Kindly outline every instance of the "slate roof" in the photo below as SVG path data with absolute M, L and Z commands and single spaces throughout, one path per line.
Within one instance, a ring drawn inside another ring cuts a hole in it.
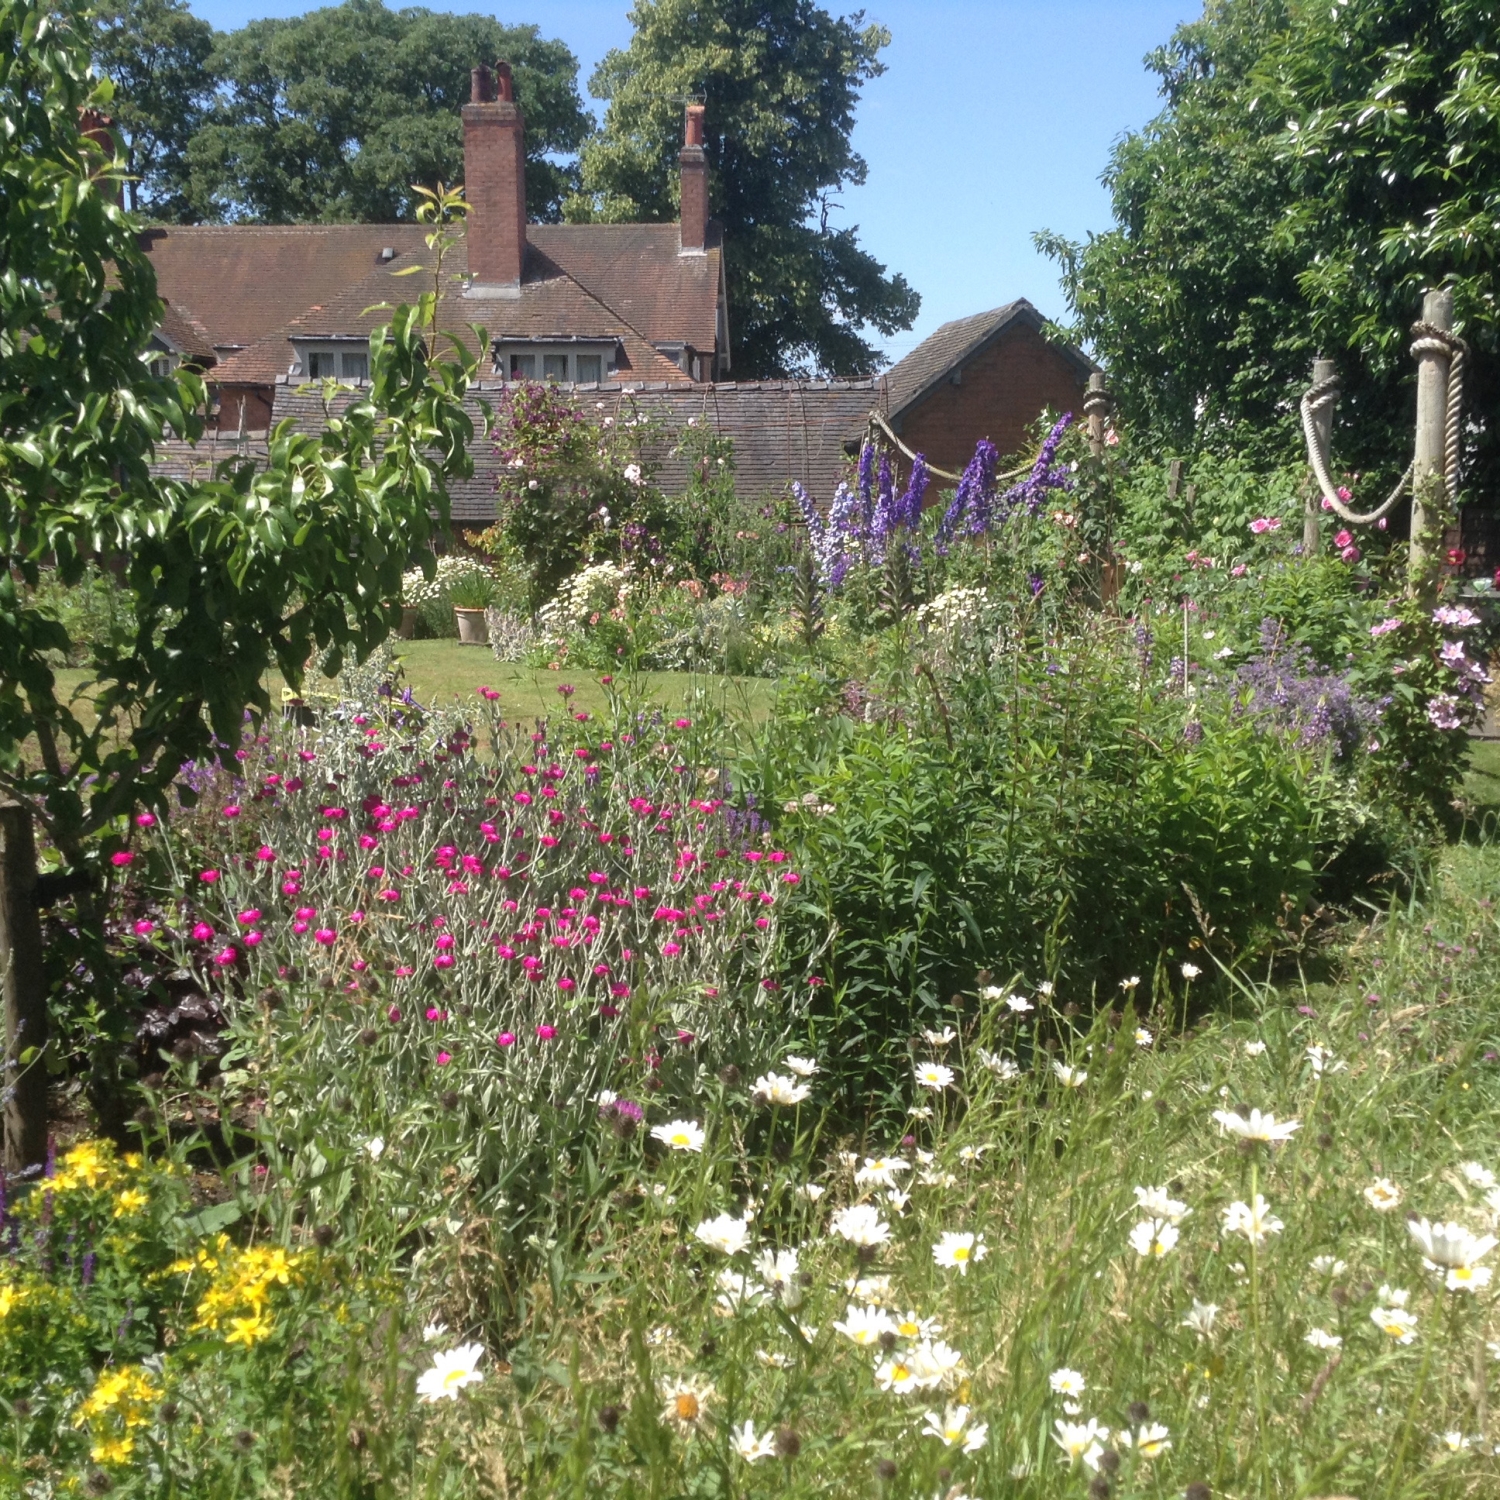
M 948 378 L 949 374 L 1018 321 L 1040 331 L 1048 320 L 1024 297 L 1002 307 L 944 324 L 891 369 L 885 376 L 891 421 L 895 420 Z M 1081 351 L 1067 345 L 1057 345 L 1058 350 L 1086 376 L 1096 368 Z

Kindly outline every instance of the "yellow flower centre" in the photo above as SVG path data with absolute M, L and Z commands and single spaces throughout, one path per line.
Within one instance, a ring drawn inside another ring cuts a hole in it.
M 891 1368 L 891 1380 L 894 1385 L 904 1384 L 911 1379 L 911 1369 L 900 1363 L 896 1363 Z
M 685 1422 L 695 1422 L 701 1414 L 701 1406 L 698 1397 L 690 1392 L 681 1392 L 676 1395 L 674 1402 L 675 1412 L 678 1420 Z
M 451 1390 L 461 1387 L 469 1371 L 462 1368 L 452 1368 L 446 1372 L 443 1378 L 443 1385 L 445 1390 Z
M 954 1260 L 959 1262 L 966 1261 L 970 1258 L 970 1249 L 965 1246 L 958 1246 L 953 1249 L 952 1255 Z

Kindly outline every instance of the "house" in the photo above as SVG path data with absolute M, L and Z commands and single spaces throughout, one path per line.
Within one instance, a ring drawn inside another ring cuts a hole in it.
M 468 223 L 441 269 L 442 323 L 468 339 L 470 325 L 482 325 L 489 338 L 486 366 L 503 380 L 555 380 L 586 386 L 623 382 L 703 384 L 722 379 L 731 369 L 728 304 L 720 227 L 709 218 L 702 105 L 689 105 L 680 159 L 682 215 L 678 224 L 528 225 L 525 213 L 524 118 L 514 100 L 511 70 L 503 64 L 473 69 L 470 102 L 463 110 Z M 167 309 L 157 339 L 164 365 L 189 357 L 204 370 L 217 399 L 219 431 L 255 432 L 271 423 L 278 384 L 329 378 L 352 385 L 367 377 L 368 338 L 385 308 L 407 300 L 438 270 L 421 225 L 305 224 L 284 226 L 218 225 L 151 228 L 143 237 Z
M 940 469 L 960 473 L 972 457 L 977 441 L 987 437 L 1004 456 L 1021 452 L 1029 430 L 1044 410 L 1080 414 L 1088 379 L 1097 368 L 1080 350 L 1045 338 L 1046 320 L 1030 302 L 1021 298 L 1002 307 L 945 324 L 884 375 L 882 408 L 888 424 L 906 447 Z

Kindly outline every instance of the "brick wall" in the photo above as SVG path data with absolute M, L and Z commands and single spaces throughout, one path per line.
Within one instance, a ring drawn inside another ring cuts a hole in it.
M 463 107 L 465 155 L 465 195 L 470 205 L 466 231 L 468 272 L 482 285 L 519 286 L 522 274 L 526 242 L 525 227 L 524 127 L 520 112 L 514 102 L 504 101 L 471 103 Z
M 1034 330 L 1023 325 L 1006 329 L 992 345 L 962 367 L 959 386 L 945 382 L 902 417 L 898 430 L 905 444 L 940 468 L 960 473 L 972 457 L 977 440 L 988 437 L 1003 455 L 1019 454 L 1026 446 L 1028 430 L 1046 407 L 1080 417 L 1085 381 L 1072 364 Z

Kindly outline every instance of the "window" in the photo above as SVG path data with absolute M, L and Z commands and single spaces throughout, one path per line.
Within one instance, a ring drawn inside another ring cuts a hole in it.
M 544 354 L 543 359 L 543 380 L 565 382 L 569 377 L 569 360 L 567 354 Z
M 533 343 L 502 338 L 494 344 L 495 369 L 511 380 L 568 383 L 599 383 L 612 377 L 619 357 L 619 343 L 613 340 L 540 339 Z
M 343 380 L 368 380 L 368 354 L 344 352 L 340 356 L 340 375 Z
M 596 354 L 580 354 L 576 356 L 577 372 L 577 381 L 582 382 L 599 382 L 601 378 L 601 357 Z
M 347 383 L 367 380 L 369 376 L 369 360 L 367 348 L 363 343 L 351 340 L 346 343 L 318 346 L 300 343 L 295 344 L 303 377 L 309 380 L 325 380 L 332 379 Z
M 510 359 L 510 379 L 534 380 L 536 373 L 536 356 L 532 354 L 511 354 Z

